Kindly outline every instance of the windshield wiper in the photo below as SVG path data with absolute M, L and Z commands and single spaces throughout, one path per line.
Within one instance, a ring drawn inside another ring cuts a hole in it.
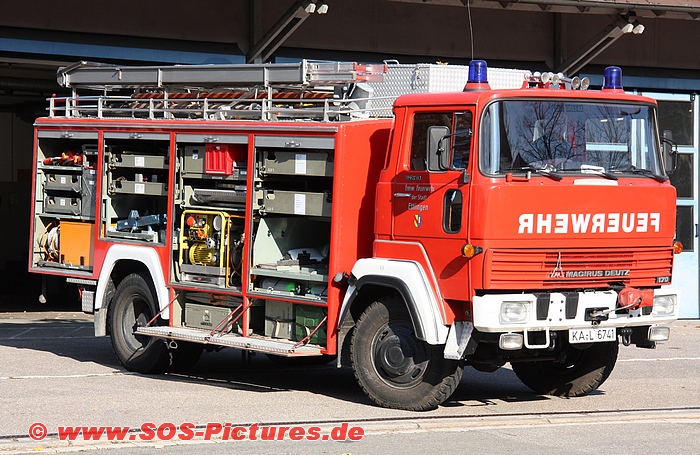
M 602 167 L 582 164 L 580 167 L 580 172 L 583 174 L 591 174 L 598 175 L 611 180 L 618 180 L 618 177 L 605 171 L 606 170 Z
M 553 180 L 557 181 L 561 181 L 562 177 L 556 173 L 554 167 L 545 165 L 541 168 L 537 168 L 532 166 L 524 166 L 513 168 L 503 169 L 503 171 L 510 171 L 519 172 L 517 171 L 526 172 L 533 172 L 547 177 Z
M 661 183 L 668 181 L 668 177 L 657 174 L 652 171 L 648 169 L 641 168 L 637 168 L 634 166 L 629 166 L 628 168 L 622 169 L 616 169 L 612 171 L 617 172 L 621 172 L 619 173 L 627 172 L 632 174 L 645 176 L 653 179 Z

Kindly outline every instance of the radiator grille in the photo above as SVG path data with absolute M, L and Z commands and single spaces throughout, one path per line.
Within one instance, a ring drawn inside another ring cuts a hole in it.
M 566 250 L 560 251 L 542 250 L 493 249 L 486 252 L 484 265 L 483 282 L 485 289 L 599 288 L 608 286 L 613 282 L 623 282 L 627 285 L 638 286 L 653 286 L 657 284 L 657 277 L 671 277 L 673 254 L 670 248 L 645 248 L 647 249 Z

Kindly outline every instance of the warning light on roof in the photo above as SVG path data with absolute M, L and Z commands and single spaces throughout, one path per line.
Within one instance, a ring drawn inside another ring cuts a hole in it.
M 604 77 L 603 90 L 622 90 L 622 71 L 620 67 L 614 66 L 609 66 L 604 71 Z
M 482 90 L 486 90 L 490 89 L 487 76 L 487 63 L 483 60 L 472 60 L 469 65 L 468 79 L 463 91 Z

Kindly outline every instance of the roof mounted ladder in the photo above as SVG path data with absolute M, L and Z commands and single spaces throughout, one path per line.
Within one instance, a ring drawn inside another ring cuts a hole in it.
M 387 69 L 385 64 L 363 65 L 351 62 L 335 62 L 303 60 L 297 63 L 272 64 L 181 65 L 171 66 L 118 66 L 82 61 L 69 66 L 60 68 L 57 72 L 57 81 L 62 87 L 107 90 L 142 87 L 163 88 L 187 87 L 212 88 L 230 88 L 254 86 L 301 86 L 306 87 L 336 85 L 359 82 L 382 82 Z

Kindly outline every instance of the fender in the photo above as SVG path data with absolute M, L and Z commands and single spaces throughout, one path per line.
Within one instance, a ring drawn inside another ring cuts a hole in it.
M 433 291 L 424 270 L 417 262 L 370 258 L 358 260 L 353 268 L 351 281 L 344 298 L 340 312 L 339 325 L 339 331 L 353 301 L 361 291 L 362 287 L 369 284 L 392 288 L 402 295 L 407 305 L 414 327 L 417 338 L 433 345 L 445 344 L 449 329 L 441 316 L 438 298 Z
M 104 259 L 97 286 L 95 293 L 95 332 L 97 336 L 105 335 L 106 319 L 106 311 L 103 310 L 104 298 L 108 281 L 116 263 L 121 260 L 127 259 L 142 263 L 147 267 L 151 275 L 157 295 L 158 304 L 161 311 L 166 308 L 169 302 L 169 291 L 165 283 L 165 279 L 163 275 L 161 263 L 155 250 L 141 245 L 137 246 L 115 244 L 111 246 Z M 169 312 L 161 312 L 162 319 L 169 319 Z

